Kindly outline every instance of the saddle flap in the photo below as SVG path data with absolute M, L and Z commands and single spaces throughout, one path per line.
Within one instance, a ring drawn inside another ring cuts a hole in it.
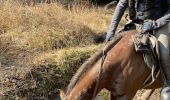
M 155 48 L 157 43 L 157 40 L 155 36 L 151 35 L 149 36 L 149 40 L 150 42 L 152 47 L 150 48 Z

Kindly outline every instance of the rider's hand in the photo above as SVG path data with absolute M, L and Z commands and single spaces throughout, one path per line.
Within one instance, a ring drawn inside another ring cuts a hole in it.
M 154 30 L 155 28 L 155 21 L 151 20 L 145 20 L 142 27 L 142 33 L 148 32 Z
M 108 32 L 106 36 L 105 42 L 106 40 L 106 42 L 111 41 L 115 33 L 116 32 Z

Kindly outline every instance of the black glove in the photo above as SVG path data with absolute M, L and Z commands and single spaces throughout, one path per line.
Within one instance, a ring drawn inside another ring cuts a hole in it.
M 111 32 L 109 32 L 107 33 L 105 41 L 107 42 L 112 40 L 113 37 L 115 33 L 115 31 Z

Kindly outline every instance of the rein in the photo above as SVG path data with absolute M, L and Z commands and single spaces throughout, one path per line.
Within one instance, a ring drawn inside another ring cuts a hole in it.
M 114 41 L 106 42 L 105 41 L 105 46 L 103 50 L 102 51 L 102 57 L 101 61 L 102 59 L 101 64 L 98 74 L 99 72 L 98 76 L 95 86 L 95 88 L 93 94 L 92 100 L 96 100 L 95 99 L 99 85 L 99 81 L 100 82 L 103 71 L 103 67 L 105 59 L 107 55 L 108 50 L 106 49 L 112 47 L 122 38 L 122 36 L 126 35 L 124 34 L 120 34 L 116 36 L 114 36 Z
M 105 59 L 107 55 L 106 52 L 108 51 L 106 50 L 108 42 L 106 42 L 105 45 L 105 47 L 102 51 L 102 58 L 101 65 L 99 71 L 98 77 L 96 82 L 95 87 L 93 94 L 92 100 L 96 100 L 95 99 L 97 92 L 99 84 L 99 82 L 101 79 L 102 74 L 103 70 L 103 66 Z M 125 34 L 121 34 L 124 30 L 124 28 L 121 29 L 117 32 L 120 33 L 117 37 L 117 39 L 112 43 L 114 44 L 122 38 L 122 36 L 126 35 Z
M 101 65 L 99 71 L 98 77 L 96 83 L 93 95 L 92 100 L 96 100 L 95 99 L 99 85 L 99 81 L 100 82 L 103 70 L 103 66 L 105 59 L 107 55 L 105 49 L 105 48 L 101 51 L 103 51 L 102 54 L 102 58 Z M 107 43 L 106 44 L 107 46 Z

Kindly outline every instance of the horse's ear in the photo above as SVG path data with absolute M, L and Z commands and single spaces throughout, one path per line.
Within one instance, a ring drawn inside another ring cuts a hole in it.
M 65 92 L 65 90 L 64 89 L 60 89 L 59 92 L 59 93 L 61 100 L 64 100 Z

